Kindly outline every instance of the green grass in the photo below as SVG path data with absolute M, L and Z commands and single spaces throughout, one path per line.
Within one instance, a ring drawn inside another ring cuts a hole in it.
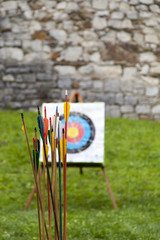
M 160 239 L 160 126 L 157 122 L 143 121 L 124 119 L 106 119 L 105 140 L 105 160 L 107 175 L 119 209 L 117 213 L 113 208 L 103 177 L 101 170 L 97 168 L 84 169 L 84 175 L 79 175 L 79 169 L 74 169 L 68 168 L 67 173 L 67 240 L 96 240 L 100 239 L 107 240 L 156 240 Z M 33 184 L 33 177 L 25 137 L 21 127 L 22 126 L 20 112 L 16 112 L 0 111 L 0 131 L 1 135 L 0 142 L 0 239 L 5 240 L 9 239 L 14 240 L 25 240 L 38 239 L 38 228 L 37 219 L 36 200 L 35 195 L 28 211 L 24 213 L 23 209 Z M 32 142 L 33 132 L 33 128 L 37 125 L 36 120 L 36 113 L 26 112 L 25 117 L 30 142 Z

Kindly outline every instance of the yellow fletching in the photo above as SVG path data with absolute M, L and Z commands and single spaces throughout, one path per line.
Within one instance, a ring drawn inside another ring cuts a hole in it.
M 54 148 L 54 133 L 52 131 L 52 151 Z
M 44 166 L 46 166 L 46 162 L 45 158 L 44 147 L 43 150 L 43 162 Z M 48 151 L 49 149 L 47 144 L 45 144 L 46 151 L 47 159 L 48 157 Z
M 61 162 L 63 162 L 64 158 L 65 154 L 66 156 L 67 150 L 67 141 L 68 140 L 64 139 L 64 148 L 63 147 L 63 139 L 60 139 L 60 143 L 61 157 Z M 65 151 L 64 149 L 65 148 Z
M 64 114 L 65 120 L 67 123 L 69 116 L 70 110 L 70 106 L 69 102 L 66 103 L 65 101 L 64 106 Z M 66 114 L 66 106 L 67 108 L 67 117 Z
M 24 126 L 23 124 L 21 129 L 22 129 L 23 132 L 24 130 Z

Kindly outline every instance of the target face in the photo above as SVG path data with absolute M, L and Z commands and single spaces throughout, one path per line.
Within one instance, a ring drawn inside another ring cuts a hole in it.
M 70 153 L 78 153 L 85 150 L 86 149 L 91 145 L 95 137 L 95 128 L 93 123 L 91 119 L 87 116 L 81 113 L 75 112 L 70 112 L 70 113 L 67 126 L 67 152 Z M 64 115 L 62 115 L 61 118 L 62 124 L 64 128 L 65 122 Z

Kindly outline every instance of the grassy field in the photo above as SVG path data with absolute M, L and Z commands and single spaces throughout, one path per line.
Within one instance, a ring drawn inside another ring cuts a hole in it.
M 79 175 L 79 169 L 67 169 L 67 240 L 96 240 L 100 239 L 107 240 L 156 240 L 160 239 L 160 124 L 156 122 L 132 120 L 126 119 L 106 119 L 105 138 L 105 162 L 107 171 L 107 175 L 119 209 L 117 212 L 114 210 L 100 169 L 84 169 L 84 175 Z M 35 195 L 27 213 L 23 209 L 33 185 L 33 177 L 24 134 L 21 128 L 22 124 L 21 121 L 20 112 L 16 112 L 0 111 L 0 132 L 1 136 L 0 141 L 0 239 L 5 240 L 9 239 L 14 240 L 25 240 L 38 239 L 38 226 L 37 219 L 36 200 Z M 34 126 L 37 126 L 35 113 L 25 112 L 25 118 L 30 142 L 32 142 L 33 132 Z

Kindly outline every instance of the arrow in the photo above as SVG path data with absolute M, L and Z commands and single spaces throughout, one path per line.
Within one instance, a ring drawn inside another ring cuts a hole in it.
M 24 130 L 26 138 L 27 145 L 29 153 L 31 163 L 32 167 L 32 169 L 34 177 L 36 188 L 36 189 L 38 196 L 40 204 L 42 215 L 44 219 L 44 210 L 43 208 L 41 196 L 38 185 L 37 178 L 36 174 L 35 174 L 33 162 L 31 151 L 29 143 L 27 131 L 26 129 L 24 117 L 23 113 L 21 113 L 22 123 L 23 121 Z M 45 223 L 45 228 L 47 239 L 49 239 L 48 234 L 47 228 L 46 225 L 46 221 Z
M 58 227 L 57 218 L 55 210 L 55 204 L 54 202 L 52 189 L 50 177 L 49 168 L 48 160 L 46 152 L 45 144 L 44 135 L 44 130 L 43 126 L 44 126 L 43 122 L 43 118 L 41 117 L 39 107 L 38 108 L 38 115 L 37 120 L 41 136 L 43 142 L 43 146 L 45 155 L 46 164 L 48 177 L 50 190 L 52 203 L 53 211 L 55 222 L 56 230 L 58 238 L 58 240 L 59 240 L 59 234 Z
M 61 127 L 61 123 L 59 120 L 58 127 L 58 146 L 59 162 L 59 198 L 60 214 L 60 239 L 62 240 L 62 205 L 61 190 L 61 153 L 60 142 L 62 129 Z
M 63 182 L 64 180 L 64 238 L 62 239 L 66 240 L 66 179 L 67 163 L 67 152 L 65 152 L 65 145 L 64 147 L 64 161 L 63 165 L 64 177 Z M 65 126 L 65 139 L 67 143 L 67 122 L 69 117 L 70 105 L 67 101 L 68 93 L 67 95 L 67 91 L 66 89 L 65 96 L 64 110 Z
M 54 117 L 53 115 L 53 119 L 54 135 L 54 149 L 53 153 L 54 151 L 53 167 L 53 181 L 54 191 L 55 207 L 56 215 L 58 216 L 58 204 L 57 189 L 57 168 L 56 153 L 56 148 L 57 144 L 56 144 L 57 142 L 56 141 L 58 134 L 58 118 L 59 120 L 58 113 L 58 105 L 56 108 L 56 113 Z M 56 238 L 57 240 L 57 235 Z M 58 219 L 58 217 L 56 218 Z
M 44 121 L 44 134 L 46 145 L 47 157 L 48 155 L 48 149 L 47 140 L 49 125 L 49 120 L 47 118 L 46 105 L 44 108 L 44 114 L 45 118 L 43 119 Z M 51 213 L 50 208 L 50 197 L 49 188 L 49 184 L 48 175 L 47 177 L 47 187 L 48 203 L 48 209 L 49 225 L 49 236 L 51 236 L 51 223 L 50 218 L 51 220 L 50 215 L 50 211 Z
M 37 149 L 36 150 L 35 138 L 33 138 L 33 159 L 35 174 L 37 175 L 39 164 L 39 153 Z M 37 200 L 37 204 L 38 220 L 39 232 L 39 236 L 40 240 L 41 240 L 41 225 L 40 216 L 39 203 L 38 192 L 36 195 Z M 44 223 L 44 220 L 43 221 Z
M 51 155 L 51 164 L 53 164 L 53 146 L 54 142 L 53 133 L 53 128 L 51 120 L 51 116 L 49 119 L 50 130 L 48 132 L 48 136 L 50 145 Z M 49 223 L 53 222 L 52 221 L 52 210 L 50 207 L 50 216 Z M 49 224 L 49 237 L 51 240 L 51 224 Z M 52 190 L 53 188 L 53 181 L 52 183 Z M 53 172 L 52 170 L 52 174 L 53 176 Z

